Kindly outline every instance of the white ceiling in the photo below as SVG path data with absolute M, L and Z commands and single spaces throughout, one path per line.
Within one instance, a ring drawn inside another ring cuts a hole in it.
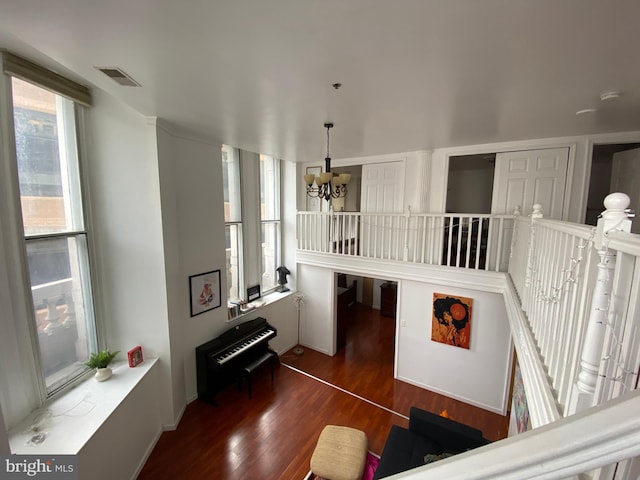
M 326 152 L 325 121 L 336 123 L 331 133 L 331 157 L 340 158 L 502 141 L 640 129 L 640 0 L 359 0 L 149 0 L 0 0 L 0 46 L 74 74 L 75 78 L 106 91 L 145 115 L 161 117 L 179 130 L 254 151 L 273 154 L 292 161 L 322 160 Z M 119 66 L 141 84 L 142 88 L 119 87 L 93 66 Z M 599 95 L 614 89 L 622 92 L 620 99 L 602 102 Z M 598 108 L 597 113 L 577 116 L 576 110 Z M 331 87 L 336 81 L 344 85 L 337 91 Z

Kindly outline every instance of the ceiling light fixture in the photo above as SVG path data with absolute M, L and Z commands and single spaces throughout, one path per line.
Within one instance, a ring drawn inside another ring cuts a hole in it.
M 608 92 L 602 93 L 600 96 L 600 100 L 603 101 L 613 100 L 619 98 L 621 94 L 617 91 L 610 91 Z
M 576 115 L 582 115 L 592 113 L 594 113 L 598 110 L 594 108 L 585 108 L 587 109 L 583 109 L 576 112 Z
M 327 155 L 325 159 L 325 172 L 316 177 L 313 173 L 304 175 L 304 180 L 307 186 L 307 196 L 322 198 L 328 201 L 334 198 L 346 197 L 347 191 L 346 185 L 350 182 L 351 174 L 345 173 L 334 175 L 331 171 L 331 159 L 329 155 L 329 135 L 330 129 L 334 127 L 333 123 L 325 123 L 324 126 L 327 130 Z

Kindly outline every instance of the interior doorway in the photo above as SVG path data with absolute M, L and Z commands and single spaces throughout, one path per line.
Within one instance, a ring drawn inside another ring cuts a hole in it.
M 487 214 L 491 213 L 491 204 L 492 200 L 496 153 L 456 156 L 449 157 L 449 165 L 446 202 L 446 213 L 472 213 Z
M 629 143 L 625 144 L 610 144 L 594 145 L 593 147 L 591 168 L 586 209 L 585 214 L 585 223 L 589 225 L 596 225 L 598 217 L 604 209 L 603 200 L 611 192 L 611 186 L 614 182 L 612 175 L 613 157 L 617 153 L 633 149 L 640 147 L 640 143 Z M 638 196 L 639 192 L 623 192 L 631 195 L 634 193 Z
M 336 334 L 336 352 L 344 347 L 347 333 L 353 326 L 351 322 L 355 314 L 362 315 L 368 315 L 362 311 L 367 310 L 383 316 L 395 325 L 397 302 L 397 283 L 388 280 L 341 273 L 336 273 L 336 313 L 335 322 Z
M 342 167 L 333 167 L 331 171 L 334 175 L 344 173 L 351 175 L 350 181 L 347 185 L 347 193 L 345 197 L 337 198 L 331 200 L 331 204 L 335 212 L 345 211 L 346 212 L 360 212 L 361 185 L 362 181 L 362 165 L 352 165 L 354 166 Z

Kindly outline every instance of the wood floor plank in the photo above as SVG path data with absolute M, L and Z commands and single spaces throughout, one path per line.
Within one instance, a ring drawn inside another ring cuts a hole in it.
M 355 308 L 350 308 L 350 317 L 347 326 L 347 343 L 344 349 L 332 357 L 307 349 L 303 355 L 297 356 L 290 351 L 281 356 L 281 361 L 348 390 L 404 415 L 408 416 L 411 406 L 416 406 L 438 414 L 446 409 L 451 418 L 482 430 L 486 438 L 495 441 L 506 437 L 508 430 L 508 418 L 448 397 L 409 384 L 393 378 L 393 368 L 395 337 L 395 319 L 383 316 L 376 310 L 356 304 Z
M 273 387 L 267 369 L 255 374 L 253 384 L 253 398 L 249 400 L 247 392 L 231 387 L 217 396 L 218 407 L 197 400 L 188 405 L 177 430 L 163 433 L 138 478 L 142 480 L 185 479 L 281 479 L 302 480 L 309 469 L 309 462 L 319 434 L 326 424 L 345 425 L 366 431 L 371 451 L 380 454 L 392 424 L 407 426 L 406 416 L 412 404 L 436 412 L 447 409 L 452 417 L 482 429 L 486 437 L 495 440 L 506 435 L 506 418 L 393 379 L 393 320 L 379 315 L 377 310 L 359 306 L 352 310 L 353 319 L 349 324 L 346 347 L 333 358 L 308 349 L 300 356 L 287 352 L 281 356 L 282 365 L 275 366 Z M 306 372 L 338 387 L 333 387 L 286 366 Z

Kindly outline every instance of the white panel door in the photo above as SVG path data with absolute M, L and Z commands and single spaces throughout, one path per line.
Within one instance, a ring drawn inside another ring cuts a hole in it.
M 640 212 L 640 148 L 617 153 L 613 155 L 613 159 L 611 177 L 611 184 L 610 193 L 617 192 L 622 192 L 628 194 L 631 200 L 630 208 L 638 215 Z M 636 220 L 632 225 L 632 233 L 640 233 L 640 221 Z
M 370 164 L 366 164 L 362 166 L 361 203 L 361 212 L 386 213 L 401 213 L 403 210 L 405 174 L 405 167 L 404 162 L 400 161 L 392 162 Z
M 542 205 L 543 213 L 546 218 L 562 219 L 568 161 L 568 148 L 537 150 L 500 153 L 496 155 L 496 159 L 492 205 L 492 213 L 499 214 L 508 214 L 513 213 L 515 207 L 519 205 L 524 216 L 531 213 L 533 203 L 538 203 Z
M 405 165 L 403 161 L 391 162 L 363 165 L 362 170 L 361 211 L 369 213 L 402 213 L 404 203 Z M 359 251 L 365 256 L 390 259 L 401 259 L 402 251 L 399 247 L 399 217 L 390 215 L 386 217 L 362 217 Z

